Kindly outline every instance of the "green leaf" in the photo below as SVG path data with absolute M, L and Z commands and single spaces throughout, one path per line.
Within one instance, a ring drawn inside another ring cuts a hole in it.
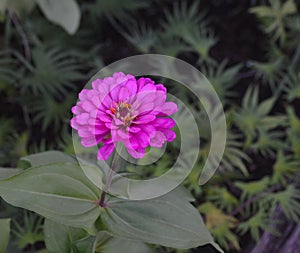
M 59 25 L 63 28 L 70 34 L 74 34 L 77 30 L 79 26 L 80 22 L 81 15 L 79 6 L 75 0 L 37 0 L 38 5 L 49 21 Z
M 81 159 L 79 160 L 80 164 L 80 165 L 87 178 L 96 186 L 101 189 L 103 187 L 104 187 L 102 180 L 103 180 L 103 173 L 100 168 L 95 165 L 91 163 L 89 163 Z
M 299 223 L 300 219 L 300 190 L 295 187 L 295 186 L 291 184 L 287 186 L 287 188 L 282 191 L 267 194 L 267 199 L 271 200 L 272 202 L 273 208 L 274 208 L 279 204 L 280 206 L 287 218 L 297 223 Z
M 270 219 L 268 215 L 265 210 L 261 208 L 261 209 L 258 210 L 258 212 L 246 221 L 245 221 L 239 225 L 238 230 L 242 236 L 243 235 L 249 231 L 251 235 L 251 237 L 257 241 L 258 242 L 261 236 L 261 230 L 268 230 L 268 226 L 272 221 L 273 225 L 275 223 L 274 220 L 270 221 Z
M 27 156 L 26 157 L 22 157 L 21 160 L 28 161 L 31 165 L 33 167 L 42 165 L 46 165 L 50 163 L 62 163 L 67 162 L 74 163 L 76 162 L 75 158 L 72 157 L 62 152 L 58 151 L 45 151 L 47 152 L 43 152 Z
M 116 237 L 117 238 L 113 238 L 106 243 L 103 248 L 104 248 L 103 251 L 99 251 L 99 252 L 108 253 L 119 253 L 120 251 L 120 249 L 122 249 L 122 253 L 149 253 L 153 252 L 151 248 L 144 243 L 142 242 Z
M 83 229 L 66 226 L 52 221 L 46 218 L 44 226 L 45 240 L 47 250 L 49 253 L 66 252 L 74 252 L 71 250 L 75 247 L 76 241 L 86 238 L 88 236 L 87 232 Z
M 94 236 L 91 236 L 84 238 L 75 242 L 75 244 L 73 252 L 76 253 L 94 253 L 93 249 L 95 237 Z
M 137 201 L 132 201 L 122 200 L 115 198 L 111 198 L 108 202 L 108 206 L 102 214 L 102 220 L 109 232 L 116 236 L 123 237 L 128 239 L 139 240 L 144 242 L 158 244 L 169 247 L 184 249 L 191 248 L 210 243 L 214 245 L 213 239 L 204 224 L 199 212 L 184 198 L 177 197 L 176 190 L 166 195 L 158 198 L 149 200 Z M 224 252 L 219 248 L 217 249 L 221 252 Z
M 270 113 L 270 112 L 273 107 L 276 100 L 276 97 L 271 97 L 271 98 L 264 100 L 258 107 L 258 111 L 260 115 L 264 116 Z
M 21 170 L 20 169 L 12 168 L 0 168 L 0 180 L 8 178 L 13 176 L 21 172 Z
M 151 248 L 146 244 L 140 241 L 131 240 L 119 237 L 113 237 L 106 231 L 99 231 L 96 236 L 96 238 L 94 242 L 94 245 L 93 252 L 102 253 L 119 253 L 121 248 L 122 249 L 122 253 L 151 253 L 153 252 Z
M 0 181 L 0 193 L 2 198 L 7 202 L 12 205 L 24 208 L 40 214 L 54 221 L 67 225 L 87 228 L 91 227 L 100 214 L 100 209 L 96 203 L 100 195 L 99 191 L 86 177 L 79 165 L 75 164 L 61 163 L 35 167 L 28 169 L 21 173 L 8 179 Z
M 10 227 L 10 219 L 0 219 L 0 253 L 4 253 L 7 247 L 9 241 Z
M 239 181 L 235 182 L 235 186 L 242 190 L 241 200 L 245 200 L 246 198 L 251 197 L 264 191 L 268 188 L 270 180 L 271 179 L 267 176 L 265 176 L 265 177 L 255 181 L 247 182 L 241 182 Z
M 287 185 L 288 181 L 294 178 L 300 170 L 300 161 L 292 158 L 291 156 L 285 155 L 283 151 L 279 150 L 277 153 L 275 164 L 273 166 L 273 172 L 272 176 L 271 181 L 274 185 L 279 183 L 283 185 Z

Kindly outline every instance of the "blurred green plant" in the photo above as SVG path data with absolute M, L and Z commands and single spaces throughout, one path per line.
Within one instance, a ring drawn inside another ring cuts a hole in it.
M 238 226 L 238 230 L 241 235 L 243 235 L 249 232 L 251 236 L 254 240 L 259 241 L 260 237 L 262 231 L 268 231 L 270 221 L 268 212 L 263 209 L 265 208 L 260 208 L 257 213 L 252 216 L 246 221 L 242 223 Z
M 277 98 L 273 96 L 259 103 L 259 92 L 258 87 L 254 87 L 250 86 L 247 90 L 243 98 L 241 107 L 236 110 L 234 114 L 234 124 L 236 124 L 246 137 L 245 141 L 244 148 L 249 149 L 254 142 L 253 150 L 261 151 L 265 154 L 270 153 L 274 148 L 276 149 L 277 145 L 280 141 L 281 134 L 273 130 L 279 127 L 286 125 L 286 116 L 271 116 L 269 115 L 275 103 Z M 255 144 L 255 138 L 258 138 L 258 140 Z
M 266 198 L 271 201 L 273 208 L 274 208 L 278 205 L 280 206 L 287 218 L 297 223 L 299 222 L 300 216 L 300 205 L 299 201 L 300 197 L 300 190 L 298 189 L 293 185 L 288 185 L 287 188 L 281 191 L 276 192 L 267 194 Z
M 36 243 L 41 242 L 44 240 L 43 227 L 43 218 L 33 213 L 27 212 L 25 210 L 24 214 L 22 224 L 18 223 L 17 221 L 13 221 L 13 226 L 12 233 L 17 237 L 16 242 L 19 249 L 24 249 L 27 247 L 33 248 Z
M 212 234 L 220 244 L 223 247 L 227 250 L 233 248 L 239 250 L 240 248 L 237 236 L 231 230 L 237 226 L 238 220 L 232 216 L 224 214 L 221 210 L 215 207 L 212 203 L 208 202 L 199 206 L 199 211 L 205 215 L 206 225 Z
M 272 35 L 272 39 L 277 40 L 278 38 L 282 45 L 286 40 L 287 35 L 286 34 L 286 17 L 293 14 L 297 13 L 297 8 L 294 0 L 288 0 L 281 4 L 280 0 L 270 0 L 269 2 L 270 6 L 264 5 L 250 8 L 250 12 L 256 14 L 260 18 L 261 18 L 264 23 L 264 30 L 268 33 Z

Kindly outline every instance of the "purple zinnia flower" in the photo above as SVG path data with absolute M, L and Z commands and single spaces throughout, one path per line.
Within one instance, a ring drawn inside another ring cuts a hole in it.
M 74 116 L 71 120 L 71 126 L 78 131 L 83 146 L 90 147 L 102 142 L 103 144 L 98 153 L 98 160 L 105 160 L 110 156 L 114 149 L 117 142 L 123 142 L 129 154 L 135 158 L 142 158 L 145 153 L 145 148 L 149 146 L 157 147 L 161 147 L 165 141 L 171 142 L 175 139 L 176 135 L 170 128 L 175 127 L 175 121 L 167 116 L 174 114 L 177 110 L 177 105 L 172 102 L 166 102 L 166 88 L 161 84 L 157 84 L 149 78 L 139 78 L 138 80 L 133 76 L 119 72 L 114 73 L 112 77 L 107 77 L 103 79 L 97 79 L 92 82 L 92 89 L 85 89 L 80 92 L 79 97 L 79 102 L 72 109 Z

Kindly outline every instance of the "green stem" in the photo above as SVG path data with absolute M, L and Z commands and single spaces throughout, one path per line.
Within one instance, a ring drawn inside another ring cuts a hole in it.
M 100 206 L 104 208 L 107 206 L 105 202 L 105 198 L 108 191 L 111 185 L 113 179 L 113 175 L 115 171 L 116 167 L 118 161 L 120 156 L 119 155 L 116 148 L 113 160 L 109 172 L 106 183 L 102 192 L 101 197 L 99 202 L 99 206 Z

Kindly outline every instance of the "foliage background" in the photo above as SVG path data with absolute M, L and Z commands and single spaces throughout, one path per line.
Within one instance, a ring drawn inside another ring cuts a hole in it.
M 228 252 L 243 252 L 259 240 L 263 231 L 269 231 L 280 236 L 274 225 L 281 222 L 272 218 L 275 210 L 281 209 L 290 222 L 299 223 L 300 207 L 299 199 L 300 143 L 300 26 L 299 1 L 233 0 L 172 1 L 144 0 L 108 1 L 96 0 L 78 1 L 78 10 L 73 5 L 72 13 L 61 20 L 61 16 L 49 16 L 41 2 L 11 0 L 0 2 L 1 19 L 0 33 L 0 167 L 25 167 L 18 159 L 22 156 L 46 150 L 59 149 L 69 153 L 73 152 L 69 123 L 71 116 L 70 107 L 76 103 L 77 94 L 92 75 L 102 67 L 124 57 L 142 53 L 159 53 L 177 57 L 191 63 L 203 72 L 214 86 L 224 105 L 228 128 L 228 139 L 225 154 L 218 172 L 210 182 L 202 187 L 198 187 L 198 178 L 209 147 L 210 137 L 208 121 L 202 108 L 187 91 L 164 79 L 170 91 L 190 105 L 198 121 L 203 145 L 197 164 L 185 184 L 198 200 L 194 203 L 205 218 L 206 224 L 217 242 Z M 0 217 L 12 217 L 13 235 L 7 252 L 44 252 L 43 219 L 35 214 L 11 207 L 1 201 Z M 172 151 L 153 166 L 127 168 L 140 177 L 161 175 L 172 163 Z M 176 252 L 172 249 L 156 247 L 157 252 Z M 170 148 L 175 153 L 180 143 L 174 142 Z M 188 252 L 201 252 L 197 249 Z

